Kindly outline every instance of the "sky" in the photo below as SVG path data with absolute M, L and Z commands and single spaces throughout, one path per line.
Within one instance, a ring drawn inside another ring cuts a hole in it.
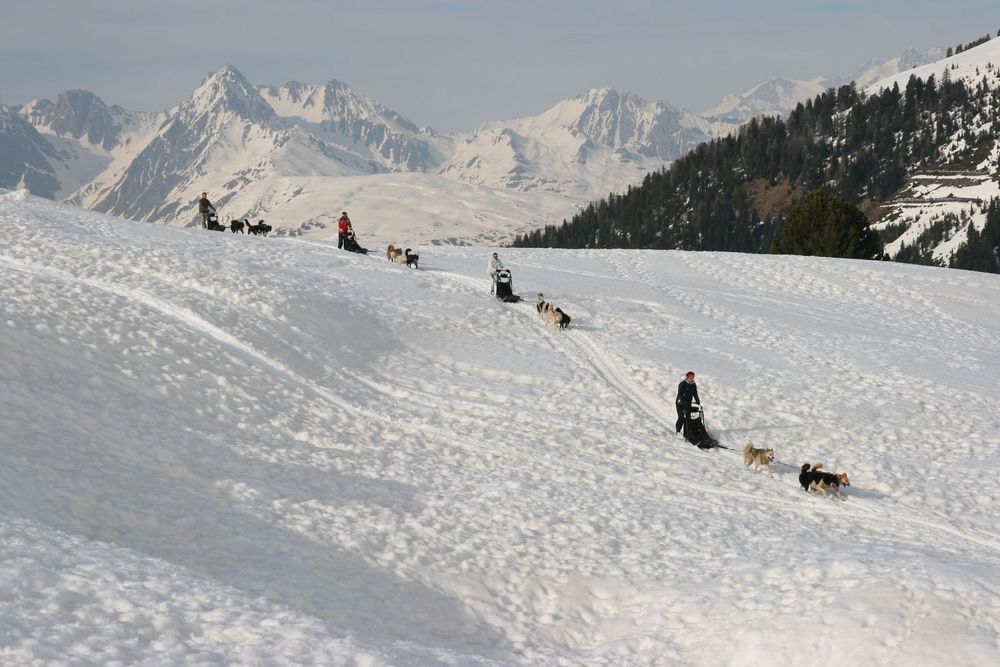
M 596 87 L 611 87 L 699 113 L 717 105 L 725 95 L 742 92 L 771 77 L 848 76 L 869 59 L 890 59 L 908 48 L 949 47 L 1000 30 L 1000 11 L 995 0 L 840 2 L 801 0 L 720 1 L 590 0 L 355 1 L 291 0 L 265 2 L 229 0 L 173 0 L 168 3 L 139 0 L 0 0 L 0 103 L 17 104 L 72 88 L 92 90 L 108 103 L 136 110 L 162 110 L 185 100 L 207 74 L 229 63 L 257 84 L 280 84 L 290 80 L 318 83 L 339 79 L 416 122 L 443 131 L 469 130 L 481 122 L 538 114 L 557 102 Z

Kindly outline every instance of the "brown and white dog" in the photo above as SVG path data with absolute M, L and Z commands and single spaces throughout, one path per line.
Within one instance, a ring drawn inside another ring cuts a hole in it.
M 749 468 L 751 464 L 754 466 L 754 471 L 758 472 L 761 466 L 765 467 L 772 478 L 773 476 L 770 465 L 774 460 L 774 449 L 755 448 L 752 442 L 748 442 L 744 450 L 743 455 L 745 466 Z
M 386 256 L 387 260 L 392 262 L 401 263 L 406 260 L 402 260 L 403 253 L 402 249 L 396 248 L 393 244 L 389 244 L 386 251 Z

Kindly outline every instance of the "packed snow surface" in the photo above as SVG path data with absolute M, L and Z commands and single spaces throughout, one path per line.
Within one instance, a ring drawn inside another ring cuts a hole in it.
M 525 302 L 505 305 L 488 296 L 485 248 L 421 247 L 419 270 L 339 250 L 325 242 L 244 236 L 132 223 L 11 192 L 0 196 L 0 328 L 0 663 L 5 665 L 260 664 L 429 665 L 996 665 L 1000 640 L 1000 276 L 886 263 L 714 253 L 499 249 Z M 699 451 L 673 433 L 676 384 L 687 369 L 695 369 L 711 430 L 732 450 Z M 796 478 L 803 461 L 850 474 L 844 502 L 802 492 Z M 776 451 L 775 477 L 745 469 L 739 451 L 749 441 Z M 552 330 L 534 312 L 537 291 L 573 316 L 569 331 Z

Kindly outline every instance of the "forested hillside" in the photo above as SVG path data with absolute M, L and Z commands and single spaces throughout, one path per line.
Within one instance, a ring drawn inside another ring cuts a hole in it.
M 535 247 L 648 248 L 767 252 L 791 207 L 811 191 L 820 188 L 861 207 L 881 234 L 892 259 L 995 271 L 997 266 L 997 203 L 981 193 L 995 187 L 998 168 L 997 113 L 1000 103 L 997 66 L 987 62 L 973 78 L 952 79 L 947 69 L 942 76 L 912 77 L 902 86 L 897 83 L 866 94 L 849 85 L 832 89 L 799 106 L 785 119 L 764 116 L 753 120 L 731 135 L 705 143 L 663 170 L 647 175 L 642 184 L 595 203 L 561 225 L 547 227 L 517 238 L 513 245 Z M 953 191 L 943 200 L 927 195 L 936 188 L 911 179 L 931 173 L 952 185 L 961 179 L 978 187 L 977 196 L 957 197 Z M 908 215 L 900 210 L 903 205 L 918 207 L 919 215 Z M 943 214 L 934 207 L 947 202 L 953 209 Z

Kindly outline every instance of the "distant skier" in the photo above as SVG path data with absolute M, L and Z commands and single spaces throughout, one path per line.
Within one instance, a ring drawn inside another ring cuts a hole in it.
M 505 268 L 503 262 L 498 258 L 498 253 L 494 252 L 489 261 L 488 268 L 488 272 L 491 278 L 491 294 L 494 294 L 496 286 L 496 275 L 498 271 Z
M 198 202 L 199 206 L 199 211 L 203 218 L 203 228 L 210 229 L 215 227 L 215 222 L 211 219 L 214 217 L 217 222 L 217 212 L 214 206 L 207 197 L 207 192 L 203 192 Z
M 348 216 L 346 211 L 342 211 L 342 215 L 338 221 L 338 248 L 340 249 L 344 248 L 348 241 L 349 236 L 353 235 L 353 229 L 352 224 Z
M 685 413 L 690 411 L 692 403 L 696 403 L 700 405 L 700 401 L 695 380 L 695 373 L 689 370 L 686 374 L 685 379 L 680 382 L 676 399 L 676 405 L 678 418 L 676 424 L 676 432 L 680 433 L 683 427 L 685 418 Z

